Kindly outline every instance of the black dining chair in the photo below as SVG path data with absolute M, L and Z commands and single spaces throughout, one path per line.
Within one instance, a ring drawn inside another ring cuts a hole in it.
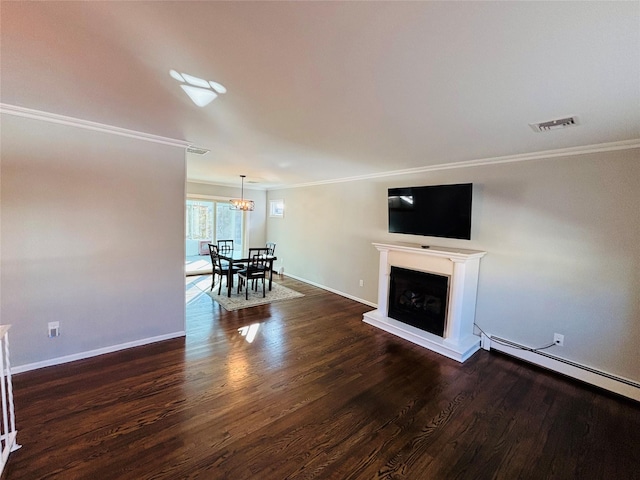
M 245 297 L 248 301 L 249 281 L 251 279 L 254 290 L 257 291 L 257 280 L 262 279 L 263 295 L 263 299 L 266 295 L 266 276 L 269 271 L 269 261 L 267 257 L 269 254 L 267 248 L 249 248 L 248 261 L 247 266 L 243 269 L 237 272 L 239 278 L 238 289 L 238 293 L 240 293 L 244 285 L 245 288 Z
M 217 244 L 218 252 L 223 255 L 232 255 L 234 248 L 234 242 L 231 238 L 231 240 L 217 240 Z M 225 269 L 228 267 L 228 262 L 224 260 L 219 261 Z
M 212 282 L 211 286 L 210 291 L 212 291 L 215 284 L 216 275 L 220 275 L 218 294 L 221 295 L 222 279 L 224 278 L 228 278 L 229 271 L 229 267 L 228 262 L 226 265 L 222 265 L 220 258 L 218 254 L 218 247 L 212 244 L 208 244 L 209 250 L 210 255 L 212 263 Z M 233 286 L 233 275 L 237 273 L 241 267 L 232 265 L 231 286 Z
M 275 252 L 276 244 L 272 242 L 268 242 L 266 243 L 266 247 L 268 250 L 268 254 L 271 255 L 275 255 Z M 267 266 L 269 267 L 270 265 L 270 271 L 273 267 L 273 265 L 272 263 Z
M 266 243 L 266 247 L 269 251 L 269 255 L 274 255 L 276 246 L 276 244 L 272 242 L 268 242 Z
M 217 246 L 219 253 L 223 254 L 224 255 L 230 254 L 233 252 L 234 248 L 234 242 L 231 238 L 231 240 L 217 240 Z

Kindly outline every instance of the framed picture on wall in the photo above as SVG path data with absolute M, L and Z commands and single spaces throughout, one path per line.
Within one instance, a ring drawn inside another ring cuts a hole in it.
M 277 217 L 282 218 L 284 215 L 284 200 L 280 199 L 278 200 L 271 200 L 270 203 L 270 217 Z

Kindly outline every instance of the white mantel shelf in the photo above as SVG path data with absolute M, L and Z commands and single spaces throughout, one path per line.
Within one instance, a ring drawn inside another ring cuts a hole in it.
M 372 243 L 380 253 L 378 300 L 378 309 L 363 314 L 363 321 L 400 337 L 458 361 L 462 363 L 480 348 L 480 336 L 474 335 L 473 330 L 480 259 L 487 253 L 483 251 L 434 246 L 425 249 L 419 244 L 397 243 L 390 244 L 382 243 Z M 448 306 L 445 325 L 445 332 L 443 338 L 388 317 L 389 287 L 390 270 L 393 266 L 442 275 L 449 277 Z
M 419 244 L 401 243 L 388 244 L 380 243 L 372 243 L 379 251 L 385 250 L 389 250 L 409 252 L 416 254 L 449 258 L 454 261 L 465 261 L 470 259 L 483 257 L 488 252 L 475 250 L 455 248 L 435 246 L 429 246 L 426 248 Z

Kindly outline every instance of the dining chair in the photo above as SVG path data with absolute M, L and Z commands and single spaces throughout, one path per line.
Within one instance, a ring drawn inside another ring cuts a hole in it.
M 232 253 L 234 249 L 234 242 L 231 238 L 231 240 L 217 240 L 217 247 L 219 252 L 226 255 Z
M 268 250 L 268 254 L 270 255 L 274 255 L 275 253 L 276 244 L 272 242 L 268 242 L 266 243 L 266 247 Z M 267 266 L 270 267 L 270 271 L 273 267 L 273 265 L 272 263 Z
M 274 255 L 276 246 L 276 244 L 271 242 L 267 242 L 266 244 L 266 248 L 269 250 L 269 254 L 272 255 Z
M 249 248 L 248 261 L 247 266 L 243 269 L 237 272 L 239 278 L 238 289 L 238 293 L 240 293 L 244 285 L 245 288 L 245 299 L 248 299 L 249 281 L 251 279 L 254 291 L 257 291 L 257 280 L 262 279 L 263 295 L 263 299 L 266 295 L 266 290 L 265 286 L 266 282 L 266 276 L 269 271 L 269 262 L 267 258 L 269 254 L 267 248 Z
M 229 270 L 230 267 L 233 272 L 231 276 L 231 286 L 233 286 L 233 275 L 239 271 L 241 267 L 232 265 L 231 268 L 228 264 L 225 266 L 222 265 L 220 258 L 218 254 L 218 247 L 212 244 L 208 244 L 209 250 L 210 255 L 212 263 L 212 282 L 211 286 L 210 291 L 212 291 L 215 284 L 216 275 L 220 275 L 218 294 L 221 295 L 222 279 L 224 278 L 228 278 Z
M 234 246 L 234 242 L 231 238 L 231 240 L 217 240 L 217 244 L 218 252 L 223 255 L 229 255 L 233 254 Z M 221 259 L 220 263 L 224 268 L 228 268 L 229 262 Z

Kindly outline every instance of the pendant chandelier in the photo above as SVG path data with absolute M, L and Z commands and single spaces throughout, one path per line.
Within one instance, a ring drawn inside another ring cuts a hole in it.
M 254 200 L 245 200 L 243 195 L 244 179 L 247 175 L 240 175 L 242 183 L 241 199 L 230 199 L 230 209 L 233 210 L 249 211 L 253 211 L 255 207 Z

